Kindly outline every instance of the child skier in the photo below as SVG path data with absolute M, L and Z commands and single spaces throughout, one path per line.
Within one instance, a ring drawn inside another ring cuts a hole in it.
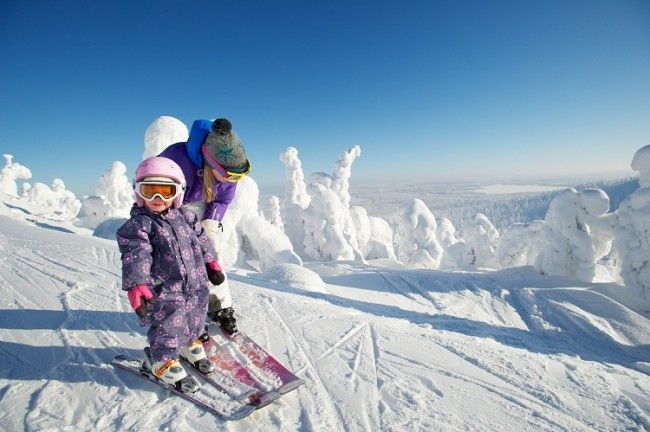
M 149 347 L 145 349 L 144 367 L 150 370 L 162 381 L 174 385 L 181 391 L 192 392 L 198 390 L 198 384 L 184 369 L 179 360 L 179 356 L 194 364 L 201 372 L 208 373 L 214 370 L 214 365 L 207 357 L 200 338 L 205 329 L 205 319 L 208 306 L 209 282 L 217 285 L 223 282 L 224 277 L 214 249 L 204 232 L 195 213 L 181 206 L 186 185 L 182 169 L 173 161 L 164 157 L 152 157 L 142 162 L 136 169 L 134 187 L 137 201 L 131 211 L 131 217 L 117 230 L 117 240 L 122 256 L 123 289 L 127 291 L 131 305 L 138 315 L 150 323 L 148 334 Z

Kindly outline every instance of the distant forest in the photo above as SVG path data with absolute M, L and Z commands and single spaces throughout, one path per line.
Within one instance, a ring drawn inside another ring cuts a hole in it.
M 438 206 L 434 203 L 426 203 L 437 217 L 445 217 L 451 220 L 456 227 L 462 226 L 464 222 L 470 219 L 477 213 L 484 213 L 497 229 L 502 230 L 513 223 L 520 222 L 524 223 L 544 219 L 551 200 L 561 191 L 556 191 L 531 194 L 514 198 L 501 198 L 492 196 L 488 198 L 475 198 L 457 201 L 451 205 Z M 621 202 L 639 187 L 638 177 L 620 180 L 582 184 L 572 186 L 577 190 L 592 188 L 602 189 L 610 197 L 610 211 L 617 210 Z

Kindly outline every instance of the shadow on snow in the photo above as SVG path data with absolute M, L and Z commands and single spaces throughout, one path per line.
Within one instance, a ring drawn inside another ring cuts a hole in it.
M 117 354 L 125 354 L 137 357 L 142 357 L 142 349 L 131 349 L 123 347 L 90 347 L 66 344 L 77 342 L 75 337 L 66 337 L 61 340 L 62 345 L 52 346 L 37 346 L 29 344 L 29 340 L 24 343 L 0 340 L 0 350 L 3 360 L 0 370 L 0 379 L 15 380 L 56 380 L 64 382 L 96 382 L 107 385 L 115 384 L 116 379 L 114 369 L 109 363 Z M 142 332 L 143 347 L 146 343 L 146 337 L 143 330 L 138 330 L 137 319 L 134 314 L 122 312 L 78 310 L 63 311 L 26 309 L 16 310 L 0 310 L 0 330 L 48 330 L 56 333 L 62 330 L 105 330 L 111 332 Z M 119 378 L 126 378 L 125 374 L 120 373 Z

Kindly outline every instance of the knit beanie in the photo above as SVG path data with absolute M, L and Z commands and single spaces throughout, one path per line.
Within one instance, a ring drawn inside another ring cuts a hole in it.
M 211 130 L 205 141 L 206 150 L 212 155 L 221 166 L 227 170 L 234 172 L 244 172 L 248 166 L 248 160 L 244 149 L 238 137 L 232 130 L 232 126 L 229 120 L 222 118 L 214 120 Z

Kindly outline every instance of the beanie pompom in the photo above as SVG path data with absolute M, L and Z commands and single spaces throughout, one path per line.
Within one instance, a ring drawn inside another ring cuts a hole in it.
M 232 125 L 230 121 L 224 118 L 219 118 L 214 121 L 212 125 L 212 131 L 220 135 L 225 135 L 231 132 L 232 128 Z
M 206 138 L 202 151 L 205 157 L 207 152 L 222 169 L 230 170 L 234 172 L 243 172 L 250 164 L 248 161 L 245 150 L 236 134 L 232 130 L 232 125 L 228 119 L 220 118 L 213 121 L 211 128 L 212 130 Z M 210 158 L 203 160 L 210 165 Z

